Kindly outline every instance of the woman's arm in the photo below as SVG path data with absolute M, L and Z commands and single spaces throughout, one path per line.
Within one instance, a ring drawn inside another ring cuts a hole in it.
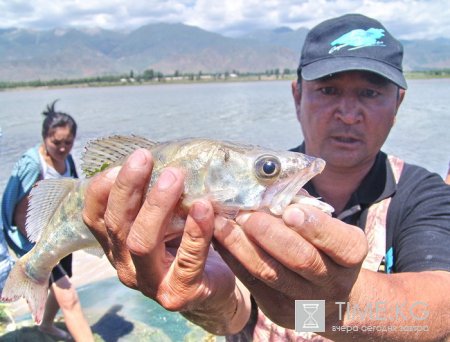
M 24 236 L 27 236 L 26 229 L 25 230 L 26 224 L 26 217 L 29 201 L 29 196 L 25 195 L 18 203 L 15 208 L 13 218 L 13 223 L 19 230 Z

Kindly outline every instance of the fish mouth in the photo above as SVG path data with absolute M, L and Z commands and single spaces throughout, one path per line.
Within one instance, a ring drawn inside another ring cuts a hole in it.
M 276 183 L 267 189 L 263 196 L 263 206 L 268 208 L 272 214 L 280 216 L 288 205 L 291 204 L 292 200 L 308 181 L 319 173 L 321 173 L 325 166 L 325 161 L 319 158 L 315 158 L 310 165 L 302 170 L 298 174 Z

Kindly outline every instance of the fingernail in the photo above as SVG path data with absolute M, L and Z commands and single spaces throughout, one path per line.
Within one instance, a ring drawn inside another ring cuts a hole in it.
M 305 216 L 303 212 L 299 208 L 295 207 L 288 207 L 283 214 L 282 218 L 287 225 L 294 226 L 299 226 L 303 224 L 305 219 Z
M 119 172 L 121 167 L 115 167 L 107 171 L 105 175 L 107 179 L 111 180 L 115 180 Z
M 191 209 L 191 215 L 195 220 L 200 221 L 204 219 L 207 215 L 209 211 L 209 209 L 207 205 L 205 203 L 201 202 L 197 202 L 195 203 L 194 203 Z
M 131 154 L 128 160 L 128 165 L 130 168 L 134 168 L 136 169 L 141 168 L 146 165 L 147 161 L 147 158 L 144 152 L 140 150 L 137 150 Z
M 157 184 L 158 189 L 161 190 L 166 190 L 174 184 L 177 178 L 176 177 L 174 173 L 170 170 L 166 169 L 167 170 L 163 170 L 163 171 L 158 179 Z
M 235 220 L 240 226 L 243 226 L 248 220 L 251 215 L 251 213 L 239 213 Z

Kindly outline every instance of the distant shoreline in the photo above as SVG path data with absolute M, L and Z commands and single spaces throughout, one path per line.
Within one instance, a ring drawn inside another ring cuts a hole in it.
M 265 75 L 267 74 L 243 75 L 236 76 L 216 77 L 209 75 L 193 76 L 168 76 L 146 80 L 130 77 L 122 77 L 117 80 L 113 81 L 102 80 L 102 78 L 63 80 L 36 81 L 20 82 L 4 82 L 0 81 L 0 91 L 16 91 L 42 89 L 84 88 L 93 87 L 93 88 L 102 87 L 135 86 L 173 84 L 224 83 L 249 82 L 260 81 L 278 81 L 295 80 L 297 75 L 293 74 L 284 75 L 282 74 Z M 450 78 L 450 70 L 446 70 L 404 72 L 406 79 L 431 79 Z
M 145 81 L 126 80 L 111 82 L 70 82 L 70 84 L 59 84 L 37 85 L 17 85 L 12 84 L 8 86 L 2 86 L 2 82 L 0 80 L 0 92 L 5 91 L 29 90 L 42 89 L 53 89 L 76 88 L 87 88 L 108 87 L 131 86 L 161 85 L 180 84 L 197 84 L 220 83 L 233 83 L 244 82 L 267 81 L 279 81 L 294 80 L 296 77 L 278 76 L 280 77 L 272 76 L 247 76 L 243 77 L 236 77 L 224 79 L 201 79 L 189 80 L 188 78 L 176 80 L 169 79 Z M 52 80 L 51 83 L 57 82 L 59 80 Z M 22 84 L 27 82 L 18 82 Z

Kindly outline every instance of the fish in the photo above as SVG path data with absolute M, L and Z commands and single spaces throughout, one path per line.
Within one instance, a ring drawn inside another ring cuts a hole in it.
M 314 205 L 326 212 L 331 212 L 332 208 L 325 203 L 302 193 L 302 187 L 313 177 L 321 172 L 325 166 L 325 160 L 296 152 L 279 151 L 251 145 L 209 139 L 191 138 L 161 142 L 156 142 L 143 137 L 133 136 L 116 135 L 93 140 L 88 143 L 83 154 L 81 167 L 86 177 L 82 179 L 63 178 L 39 181 L 31 191 L 26 223 L 27 238 L 35 243 L 34 247 L 16 262 L 8 277 L 0 299 L 7 302 L 25 298 L 36 322 L 41 322 L 48 293 L 49 278 L 52 270 L 62 258 L 73 252 L 83 249 L 87 252 L 102 257 L 103 250 L 84 222 L 82 216 L 85 191 L 94 175 L 104 170 L 123 165 L 129 155 L 138 148 L 145 148 L 151 151 L 154 162 L 149 188 L 153 186 L 164 168 L 175 167 L 185 170 L 185 184 L 183 193 L 173 218 L 166 231 L 165 240 L 168 241 L 181 235 L 189 208 L 195 200 L 205 198 L 211 202 L 216 214 L 233 220 L 240 211 L 263 210 L 279 216 L 290 203 L 301 202 L 303 197 L 308 204 Z

